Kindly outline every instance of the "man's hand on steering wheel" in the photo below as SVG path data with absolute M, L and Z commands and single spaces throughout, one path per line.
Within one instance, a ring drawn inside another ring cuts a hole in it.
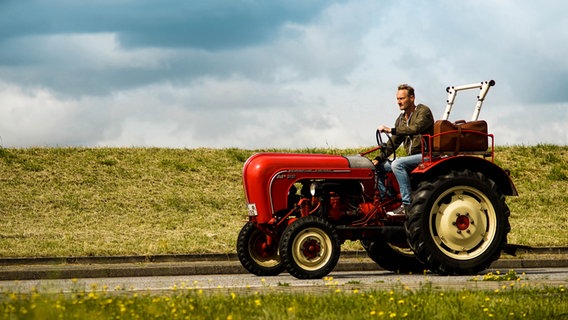
M 384 132 L 388 140 L 389 142 L 390 140 L 391 145 L 394 145 L 390 134 L 389 134 L 391 130 L 390 128 L 383 125 L 380 125 L 376 132 L 376 140 L 381 154 L 381 158 L 387 161 L 391 162 L 395 160 L 396 158 L 396 152 L 393 152 L 393 159 L 388 159 L 387 153 L 386 148 L 387 150 L 387 143 L 383 143 L 381 132 Z M 372 162 L 375 166 L 379 164 L 379 162 L 377 159 L 373 159 Z
M 380 132 L 383 132 L 389 134 L 391 133 L 391 128 L 387 126 L 383 125 L 380 125 L 377 130 Z

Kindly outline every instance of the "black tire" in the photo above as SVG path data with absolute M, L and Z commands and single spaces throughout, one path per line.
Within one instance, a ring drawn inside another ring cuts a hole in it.
M 277 245 L 269 246 L 266 245 L 266 235 L 252 222 L 247 222 L 240 231 L 237 241 L 237 255 L 243 267 L 251 273 L 260 276 L 276 276 L 285 270 L 284 266 L 280 258 Z
M 370 258 L 381 267 L 386 270 L 398 273 L 407 273 L 411 274 L 422 273 L 427 269 L 424 264 L 420 262 L 410 248 L 403 248 L 389 243 L 381 239 L 374 241 L 361 241 L 361 243 Z
M 495 182 L 487 178 L 483 173 L 467 170 L 455 171 L 428 181 L 422 182 L 414 194 L 413 201 L 408 212 L 409 217 L 405 224 L 409 244 L 418 259 L 424 263 L 429 270 L 443 275 L 470 274 L 476 274 L 488 268 L 492 262 L 498 259 L 502 249 L 507 245 L 507 235 L 510 231 L 509 218 L 510 212 L 505 200 L 503 193 L 499 191 Z
M 340 243 L 334 227 L 328 222 L 320 217 L 308 216 L 299 219 L 295 221 L 286 228 L 280 241 L 279 250 L 286 269 L 294 277 L 301 279 L 315 279 L 324 277 L 334 269 L 338 261 L 340 253 Z

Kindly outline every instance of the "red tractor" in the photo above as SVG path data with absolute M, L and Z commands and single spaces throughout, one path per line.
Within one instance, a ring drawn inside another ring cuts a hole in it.
M 258 153 L 248 158 L 243 168 L 243 183 L 247 201 L 249 221 L 242 227 L 237 240 L 237 252 L 240 262 L 249 272 L 261 276 L 273 276 L 285 271 L 298 278 L 309 279 L 324 277 L 334 269 L 340 256 L 340 245 L 347 240 L 359 240 L 371 259 L 384 269 L 403 273 L 431 271 L 442 275 L 475 274 L 487 268 L 497 259 L 507 244 L 510 212 L 504 196 L 515 196 L 517 192 L 507 172 L 495 164 L 493 134 L 488 134 L 486 122 L 477 118 L 488 89 L 496 83 L 492 80 L 470 85 L 446 88 L 449 95 L 443 119 L 436 121 L 433 135 L 423 137 L 423 145 L 432 146 L 423 152 L 423 161 L 411 174 L 412 202 L 406 214 L 396 215 L 386 214 L 401 205 L 397 182 L 391 172 L 383 182 L 396 196 L 380 198 L 375 167 L 365 155 L 386 149 L 381 133 L 377 132 L 377 147 L 358 155 L 347 156 L 314 154 Z M 472 120 L 452 123 L 448 119 L 457 91 L 478 88 L 480 92 Z

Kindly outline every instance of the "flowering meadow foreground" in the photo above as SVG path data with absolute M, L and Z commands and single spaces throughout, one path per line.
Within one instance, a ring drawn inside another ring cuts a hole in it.
M 389 289 L 376 289 L 362 288 L 357 282 L 339 286 L 332 278 L 326 278 L 326 288 L 321 293 L 289 291 L 286 284 L 268 291 L 249 288 L 245 290 L 234 291 L 230 289 L 204 290 L 197 286 L 177 285 L 167 292 L 155 293 L 133 293 L 118 287 L 112 289 L 95 285 L 88 290 L 78 289 L 68 293 L 47 293 L 37 289 L 25 293 L 0 291 L 0 319 L 215 319 L 395 319 L 399 318 L 418 319 L 556 319 L 568 317 L 568 295 L 564 286 L 527 285 L 512 271 L 504 275 L 488 274 L 482 277 L 474 277 L 471 281 L 498 281 L 498 288 L 490 290 L 471 289 L 443 290 L 426 283 L 414 290 L 400 283 Z

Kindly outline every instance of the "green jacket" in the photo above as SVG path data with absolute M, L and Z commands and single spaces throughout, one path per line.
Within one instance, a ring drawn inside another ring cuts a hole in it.
M 388 157 L 403 143 L 407 155 L 421 154 L 422 134 L 433 134 L 434 119 L 431 110 L 425 105 L 418 103 L 407 124 L 403 111 L 397 119 L 396 119 L 394 128 L 391 129 L 391 141 L 387 142 L 386 155 Z M 375 158 L 380 162 L 385 160 L 381 154 Z

